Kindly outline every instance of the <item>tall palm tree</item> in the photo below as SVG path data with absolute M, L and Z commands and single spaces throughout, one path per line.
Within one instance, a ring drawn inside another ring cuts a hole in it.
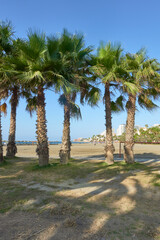
M 7 89 L 6 74 L 5 76 L 4 64 L 6 56 L 7 56 L 11 53 L 12 49 L 12 35 L 13 35 L 11 23 L 2 21 L 1 23 L 0 21 L 0 100 L 7 96 L 8 92 Z M 2 141 L 2 137 L 1 118 L 1 112 L 6 112 L 6 105 L 5 103 L 1 105 L 0 106 L 1 110 L 0 111 L 0 162 L 3 162 L 3 153 Z
M 88 70 L 89 66 L 90 52 L 93 50 L 89 47 L 85 48 L 84 43 L 84 39 L 83 35 L 73 34 L 75 35 L 69 34 L 65 29 L 60 39 L 60 43 L 59 48 L 61 54 L 66 60 L 68 64 L 66 66 L 65 71 L 62 72 L 63 77 L 70 83 L 70 90 L 72 90 L 67 93 L 64 93 L 63 97 L 64 113 L 64 124 L 62 142 L 61 149 L 59 154 L 61 163 L 62 163 L 66 164 L 68 161 L 70 157 L 71 148 L 70 131 L 70 119 L 72 114 L 75 114 L 75 109 L 78 116 L 79 114 L 79 108 L 76 108 L 75 102 L 77 93 L 81 91 L 81 85 L 83 81 L 87 82 L 87 73 L 89 76 L 89 72 Z M 62 100 L 62 98 L 59 99 Z
M 117 88 L 118 86 L 118 81 L 120 80 L 121 74 L 122 51 L 122 49 L 120 45 L 114 45 L 110 43 L 109 43 L 104 46 L 104 44 L 101 44 L 98 50 L 96 58 L 96 65 L 94 66 L 94 70 L 95 72 L 99 77 L 105 89 L 104 94 L 105 114 L 106 124 L 105 122 L 106 128 L 106 144 L 105 149 L 106 159 L 105 161 L 109 164 L 113 164 L 114 162 L 114 155 L 113 157 L 114 150 L 112 134 L 112 120 L 111 122 L 112 116 L 112 104 L 114 108 L 116 106 L 111 99 L 111 87 Z M 121 107 L 122 99 L 121 95 L 117 100 L 117 104 Z
M 18 41 L 20 40 L 13 40 L 12 43 L 12 49 L 11 53 L 6 59 L 6 63 L 7 69 L 6 69 L 8 77 L 9 85 L 8 83 L 9 96 L 11 96 L 10 101 L 11 108 L 10 121 L 10 125 L 8 141 L 7 148 L 6 156 L 10 157 L 14 157 L 17 152 L 17 149 L 15 141 L 16 129 L 16 116 L 17 106 L 19 101 L 20 95 L 20 85 L 17 80 L 16 75 L 13 71 L 13 74 L 11 70 L 12 68 L 12 63 L 11 59 L 12 59 L 16 56 L 18 51 L 19 51 L 18 46 Z
M 6 111 L 7 107 L 6 103 L 1 104 L 1 100 L 0 103 L 0 163 L 3 163 L 4 160 L 3 155 L 3 151 L 2 136 L 2 132 L 1 119 L 1 115 L 2 111 L 6 116 Z
M 70 119 L 72 118 L 76 118 L 77 120 L 82 118 L 81 113 L 79 106 L 75 104 L 75 99 L 73 99 L 73 95 L 75 94 L 69 95 L 71 98 L 72 99 L 68 99 L 68 96 L 65 96 L 65 94 L 62 94 L 59 98 L 59 102 L 62 107 L 63 105 L 64 111 L 64 118 L 63 133 L 62 144 L 60 152 L 60 161 L 62 164 L 67 163 L 71 156 L 70 154 L 71 150 L 71 146 L 70 131 Z M 62 154 L 62 148 L 64 152 Z
M 159 75 L 157 71 L 158 71 L 159 67 L 156 60 L 154 59 L 149 59 L 146 54 L 146 50 L 142 49 L 140 51 L 135 54 L 126 54 L 126 56 L 125 60 L 126 64 L 125 68 L 128 73 L 128 83 L 132 85 L 134 87 L 127 90 L 128 94 L 128 101 L 126 106 L 127 108 L 127 116 L 126 129 L 124 149 L 124 160 L 128 163 L 134 163 L 134 155 L 133 151 L 134 141 L 134 129 L 135 119 L 136 103 L 137 99 L 140 106 L 142 106 L 147 108 L 148 109 L 152 109 L 157 106 L 153 103 L 153 102 L 151 98 L 153 92 L 151 88 L 151 83 L 153 78 L 155 79 L 159 78 Z
M 18 102 L 19 99 L 18 88 L 19 87 L 15 86 L 12 91 L 11 99 L 10 100 L 11 108 L 10 121 L 10 125 L 8 141 L 7 148 L 6 156 L 9 157 L 14 157 L 17 152 L 17 149 L 15 141 L 16 125 L 16 114 Z
M 134 145 L 134 133 L 135 119 L 136 101 L 136 94 L 129 93 L 129 95 L 127 105 L 127 113 L 126 130 L 125 136 L 124 153 L 124 160 L 128 163 L 133 163 L 134 161 L 133 147 Z
M 22 86 L 31 90 L 36 97 L 36 102 L 37 122 L 36 126 L 37 140 L 37 149 L 36 151 L 38 155 L 39 159 L 39 165 L 42 166 L 48 165 L 49 161 L 49 153 L 47 133 L 46 117 L 45 106 L 45 94 L 44 92 L 47 80 L 45 67 L 46 61 L 47 50 L 46 45 L 46 39 L 44 34 L 34 32 L 30 31 L 28 34 L 28 40 L 24 42 L 21 42 L 20 49 L 20 54 L 19 58 L 24 65 L 24 70 L 20 71 L 19 77 L 21 81 Z
M 13 41 L 11 54 L 5 58 L 5 71 L 7 75 L 8 83 L 7 87 L 8 91 L 8 96 L 11 96 L 10 101 L 11 108 L 10 121 L 10 125 L 8 141 L 7 148 L 6 156 L 10 157 L 14 157 L 17 152 L 16 141 L 15 143 L 16 127 L 16 123 L 17 107 L 19 103 L 20 98 L 23 97 L 27 100 L 31 98 L 31 94 L 30 89 L 24 89 L 24 81 L 22 85 L 21 86 L 21 82 L 19 78 L 19 73 L 26 71 L 26 63 L 23 62 L 21 58 L 20 60 L 19 57 L 21 53 L 21 44 L 24 42 L 20 39 L 13 40 Z

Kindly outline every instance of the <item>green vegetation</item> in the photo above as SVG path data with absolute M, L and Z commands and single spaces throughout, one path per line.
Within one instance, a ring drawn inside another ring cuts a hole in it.
M 144 142 L 153 143 L 160 142 L 160 126 L 150 127 L 149 129 L 148 124 L 146 127 L 142 128 L 137 131 L 137 129 L 134 129 L 134 142 Z M 125 133 L 124 133 L 120 136 L 116 136 L 115 139 L 116 140 L 124 142 L 125 140 Z
M 144 129 L 140 129 L 139 131 L 139 135 L 136 131 L 134 135 L 134 140 L 137 142 L 160 142 L 160 126 L 155 126 L 157 127 L 150 127 L 150 128 L 148 127 Z
M 153 179 L 152 180 L 152 184 L 155 186 L 160 187 L 160 174 L 155 174 Z

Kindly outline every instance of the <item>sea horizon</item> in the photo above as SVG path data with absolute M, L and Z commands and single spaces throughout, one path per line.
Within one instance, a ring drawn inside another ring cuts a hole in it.
M 30 141 L 26 140 L 19 140 L 14 142 L 18 145 L 25 145 L 23 144 L 32 145 L 37 144 L 37 142 L 35 139 L 34 141 L 28 140 Z M 63 142 L 61 141 L 48 141 L 50 145 L 55 145 L 60 144 Z M 88 142 L 83 142 L 71 141 L 71 143 L 76 144 L 81 144 L 86 143 Z M 9 142 L 7 140 L 3 140 L 2 142 L 5 146 L 6 144 L 7 143 Z

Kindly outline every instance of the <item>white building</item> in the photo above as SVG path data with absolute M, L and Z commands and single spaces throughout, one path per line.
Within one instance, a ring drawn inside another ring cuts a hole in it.
M 134 125 L 136 126 L 134 127 L 137 131 L 137 134 L 140 135 L 140 128 L 142 128 L 138 125 Z
M 160 126 L 160 124 L 154 124 L 153 127 L 155 127 Z
M 104 136 L 106 137 L 106 130 L 104 131 L 99 135 Z M 112 131 L 112 135 L 115 136 L 115 131 L 113 127 Z
M 117 136 L 118 136 L 122 135 L 125 131 L 125 124 L 121 124 L 121 126 L 120 124 L 117 130 Z

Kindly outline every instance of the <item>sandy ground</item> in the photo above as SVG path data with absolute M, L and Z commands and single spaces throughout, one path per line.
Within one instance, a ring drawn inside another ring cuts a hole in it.
M 94 145 L 91 143 L 87 144 L 73 144 L 71 150 L 71 155 L 72 157 L 76 157 L 104 155 L 104 144 L 98 144 Z M 145 158 L 145 157 L 150 158 L 160 158 L 160 145 L 156 145 L 144 144 L 146 145 L 140 144 L 135 144 L 134 148 L 134 152 L 136 155 L 136 157 Z M 18 151 L 16 156 L 19 157 L 37 157 L 36 152 L 36 146 L 24 145 L 18 145 L 17 147 Z M 60 144 L 58 145 L 50 145 L 49 148 L 50 158 L 55 158 L 59 157 L 59 151 L 61 146 Z M 119 143 L 114 143 L 115 149 L 115 155 L 117 155 L 118 157 L 119 151 Z M 121 149 L 122 155 L 123 153 L 123 145 L 122 143 Z M 4 156 L 6 153 L 6 148 L 4 145 Z
M 8 160 L 8 165 L 0 167 L 0 240 L 87 240 L 160 240 L 160 217 L 159 213 L 160 191 L 160 145 L 135 145 L 136 160 L 142 161 L 146 161 L 147 165 L 142 164 L 135 167 L 123 165 L 107 166 L 104 162 L 104 144 L 98 144 L 95 146 L 92 144 L 76 144 L 72 146 L 72 156 L 77 160 L 72 160 L 70 165 L 61 166 L 57 165 L 44 169 L 35 169 L 35 152 L 36 146 L 18 146 L 18 152 L 17 156 L 22 157 Z M 52 145 L 50 148 L 50 158 L 57 158 L 60 147 L 60 145 Z M 118 148 L 118 144 L 115 144 L 115 159 L 119 160 Z M 56 160 L 50 160 L 53 165 Z

